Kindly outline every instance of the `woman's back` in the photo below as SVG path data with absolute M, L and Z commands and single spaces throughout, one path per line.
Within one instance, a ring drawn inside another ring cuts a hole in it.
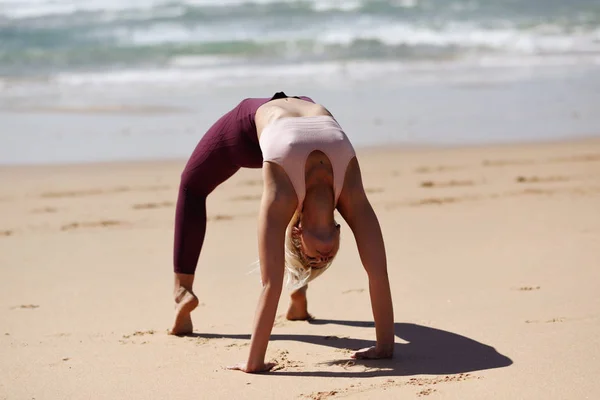
M 296 98 L 281 98 L 267 102 L 258 108 L 255 115 L 255 122 L 257 130 L 257 134 L 259 139 L 265 127 L 274 121 L 281 118 L 298 117 L 319 116 L 326 115 L 331 116 L 330 112 L 322 105 Z

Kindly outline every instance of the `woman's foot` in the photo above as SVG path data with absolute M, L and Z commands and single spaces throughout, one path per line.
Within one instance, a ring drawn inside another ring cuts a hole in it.
M 306 286 L 300 289 L 299 289 L 291 294 L 291 298 L 290 305 L 287 312 L 286 317 L 289 320 L 310 320 L 314 317 L 308 313 L 307 304 L 306 290 Z
M 199 304 L 198 298 L 194 294 L 183 287 L 179 287 L 175 293 L 175 320 L 173 326 L 169 332 L 171 335 L 183 335 L 193 333 L 193 326 L 191 317 L 191 313 Z

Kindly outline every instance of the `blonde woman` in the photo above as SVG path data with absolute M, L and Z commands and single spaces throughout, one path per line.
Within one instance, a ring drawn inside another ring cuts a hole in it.
M 355 352 L 354 358 L 392 358 L 394 339 L 392 302 L 387 271 L 385 249 L 379 222 L 364 192 L 359 165 L 353 147 L 339 125 L 326 108 L 305 97 L 289 97 L 280 91 L 271 98 L 246 99 L 216 122 L 199 142 L 182 174 L 176 212 L 174 256 L 176 314 L 171 334 L 184 335 L 192 332 L 191 312 L 199 304 L 192 288 L 196 266 L 206 230 L 206 196 L 242 167 L 262 168 L 264 183 L 258 223 L 259 260 L 262 288 L 256 312 L 248 360 L 231 368 L 247 372 L 264 372 L 275 366 L 264 360 L 284 281 L 292 290 L 287 318 L 293 320 L 308 319 L 306 292 L 307 284 L 330 266 L 339 248 L 340 227 L 334 219 L 334 210 L 338 210 L 353 232 L 361 259 L 368 276 L 370 294 L 376 329 L 376 346 Z

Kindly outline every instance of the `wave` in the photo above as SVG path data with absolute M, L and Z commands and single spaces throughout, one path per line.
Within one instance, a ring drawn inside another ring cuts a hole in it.
M 219 63 L 230 68 L 251 64 L 271 66 L 295 63 L 318 63 L 366 61 L 381 62 L 443 62 L 490 57 L 528 57 L 564 55 L 576 60 L 583 56 L 600 54 L 600 9 L 596 5 L 597 0 L 573 0 L 567 3 L 556 0 L 526 0 L 503 2 L 487 0 L 157 0 L 4 0 L 0 12 L 0 75 L 18 76 L 29 75 L 53 76 L 64 72 L 169 69 L 204 69 Z
M 455 18 L 461 16 L 469 18 L 487 16 L 514 17 L 525 16 L 543 18 L 548 17 L 569 17 L 577 16 L 584 19 L 588 16 L 598 16 L 597 0 L 550 1 L 546 0 L 527 0 L 504 2 L 485 0 L 131 0 L 127 1 L 115 0 L 3 0 L 0 10 L 0 19 L 19 20 L 74 16 L 84 14 L 98 18 L 118 19 L 120 15 L 127 19 L 139 12 L 150 14 L 155 9 L 160 16 L 162 10 L 178 10 L 178 14 L 191 16 L 220 17 L 245 16 L 249 18 L 289 15 L 342 13 L 403 16 L 410 18 L 432 15 Z
M 463 81 L 492 78 L 484 70 L 513 70 L 517 73 L 495 74 L 497 78 L 527 73 L 542 74 L 540 67 L 569 67 L 575 65 L 585 65 L 595 68 L 600 65 L 600 56 L 581 56 L 577 58 L 561 55 L 560 56 L 512 57 L 489 57 L 466 59 L 459 62 L 440 63 L 423 61 L 410 63 L 387 61 L 362 61 L 307 63 L 267 66 L 263 65 L 208 65 L 200 58 L 197 64 L 207 68 L 183 68 L 173 67 L 157 69 L 141 69 L 96 73 L 63 73 L 51 79 L 52 83 L 71 86 L 141 85 L 165 86 L 173 88 L 197 84 L 209 86 L 235 86 L 243 84 L 260 82 L 264 84 L 277 83 L 284 79 L 289 83 L 293 81 L 302 82 L 308 81 L 328 84 L 384 78 L 389 79 L 401 79 L 407 81 L 450 79 L 450 74 Z M 193 64 L 190 59 L 186 67 Z
M 0 16 L 11 19 L 24 19 L 54 16 L 62 16 L 80 13 L 113 13 L 118 12 L 141 11 L 166 7 L 179 7 L 183 9 L 192 9 L 218 12 L 223 9 L 230 11 L 234 8 L 248 11 L 252 9 L 263 12 L 268 7 L 275 12 L 285 10 L 305 10 L 317 12 L 338 11 L 355 11 L 363 9 L 404 8 L 410 8 L 417 5 L 417 0 L 383 1 L 357 0 L 241 0 L 136 0 L 124 2 L 117 0 L 59 0 L 55 1 L 39 0 L 28 1 L 20 0 L 8 0 L 0 12 Z
M 255 34 L 250 30 L 231 31 L 223 34 L 217 34 L 206 28 L 188 29 L 166 26 L 154 29 L 111 31 L 111 39 L 80 36 L 69 40 L 69 31 L 56 31 L 52 34 L 21 35 L 13 44 L 0 44 L 0 73 L 9 70 L 80 68 L 115 68 L 140 65 L 170 66 L 174 59 L 189 56 L 228 56 L 232 62 L 259 61 L 263 63 L 310 61 L 382 59 L 407 60 L 434 60 L 503 53 L 511 55 L 600 54 L 600 28 L 588 32 L 560 33 L 560 27 L 526 30 L 508 29 L 484 29 L 472 24 L 454 23 L 437 30 L 427 27 L 398 24 L 356 27 L 332 26 L 318 33 L 308 30 L 279 34 Z M 38 43 L 35 49 L 26 46 L 27 41 Z M 45 42 L 45 48 L 38 45 Z

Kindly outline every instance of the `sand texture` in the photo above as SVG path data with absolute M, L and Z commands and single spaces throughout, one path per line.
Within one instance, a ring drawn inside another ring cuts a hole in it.
M 384 398 L 479 399 L 600 399 L 600 139 L 575 142 L 443 149 L 362 149 L 359 153 L 365 184 L 384 230 L 396 316 L 396 359 L 379 361 L 354 361 L 349 358 L 350 351 L 372 344 L 374 336 L 367 281 L 349 228 L 342 221 L 342 247 L 333 267 L 309 287 L 309 311 L 317 318 L 310 323 L 285 321 L 287 298 L 283 296 L 266 359 L 278 361 L 275 373 L 253 376 L 223 368 L 246 359 L 253 315 L 260 286 L 258 274 L 249 273 L 257 257 L 256 222 L 262 184 L 260 170 L 242 170 L 213 193 L 208 200 L 208 231 L 194 287 L 202 303 L 194 313 L 195 334 L 187 338 L 166 335 L 172 319 L 172 243 L 174 207 L 182 161 L 0 168 L 0 399 L 375 399 Z

